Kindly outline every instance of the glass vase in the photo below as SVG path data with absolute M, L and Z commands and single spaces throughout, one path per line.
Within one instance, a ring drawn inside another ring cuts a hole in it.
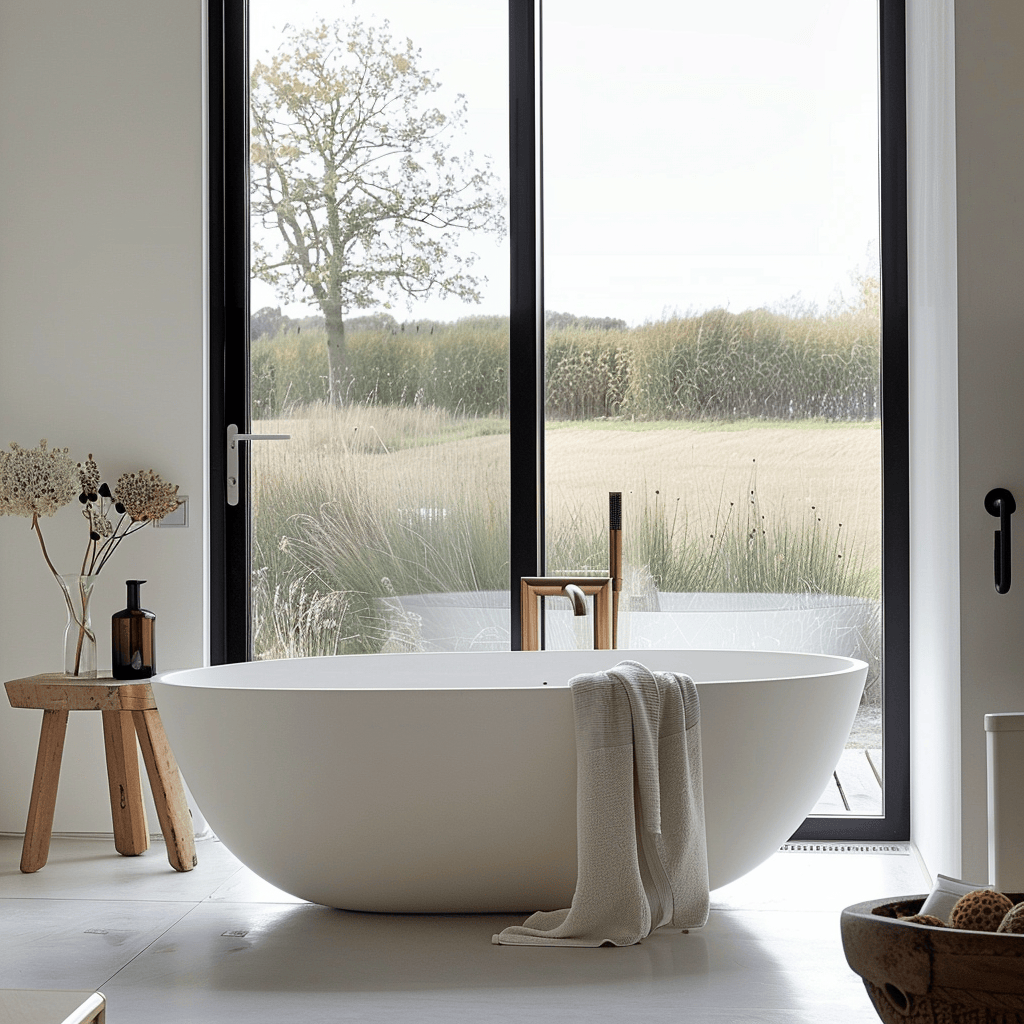
M 97 652 L 96 637 L 91 622 L 91 598 L 97 575 L 66 574 L 58 577 L 66 601 L 68 618 L 64 636 L 64 655 L 63 670 L 65 674 L 82 678 L 97 678 Z

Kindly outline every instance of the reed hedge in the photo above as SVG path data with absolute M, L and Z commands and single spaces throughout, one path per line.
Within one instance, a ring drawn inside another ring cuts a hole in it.
M 547 418 L 571 420 L 617 417 L 638 420 L 826 419 L 836 421 L 869 420 L 879 414 L 879 341 L 877 316 L 867 311 L 848 311 L 833 315 L 788 315 L 763 309 L 736 313 L 714 309 L 699 315 L 673 317 L 627 329 L 618 321 L 599 321 L 550 315 L 545 337 Z M 348 339 L 351 375 L 346 400 L 360 404 L 432 407 L 463 416 L 502 416 L 508 412 L 508 319 L 500 317 L 474 317 L 451 323 L 423 322 L 350 332 Z M 322 329 L 255 339 L 251 350 L 253 416 L 260 418 L 280 415 L 293 406 L 327 401 L 327 341 Z

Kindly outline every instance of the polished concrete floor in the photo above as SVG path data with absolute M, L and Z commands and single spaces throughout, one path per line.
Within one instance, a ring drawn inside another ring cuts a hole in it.
M 685 1022 L 689 1024 L 868 1024 L 878 1020 L 859 979 L 844 962 L 838 916 L 844 906 L 861 900 L 926 892 L 931 884 L 915 851 L 905 843 L 844 852 L 784 851 L 744 878 L 714 892 L 707 927 L 684 935 L 656 935 L 633 947 L 585 949 L 492 946 L 490 936 L 523 916 L 398 916 L 343 912 L 301 902 L 273 888 L 246 869 L 214 838 L 198 843 L 199 866 L 187 875 L 171 871 L 159 842 L 138 859 L 117 856 L 110 841 L 74 838 L 54 839 L 48 864 L 35 875 L 20 874 L 20 839 L 0 837 L 0 988 L 97 989 L 108 998 L 108 1024 L 218 1024 L 222 1022 L 513 1022 Z

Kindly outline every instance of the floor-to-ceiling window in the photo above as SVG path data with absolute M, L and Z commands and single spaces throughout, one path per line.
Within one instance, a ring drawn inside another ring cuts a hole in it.
M 803 834 L 895 839 L 906 826 L 906 638 L 905 322 L 902 159 L 902 4 L 883 0 L 695 5 L 534 2 L 351 3 L 228 0 L 213 18 L 212 89 L 213 177 L 213 470 L 237 480 L 214 515 L 214 656 L 220 660 L 411 650 L 497 650 L 520 646 L 519 578 L 609 574 L 609 516 L 621 508 L 623 567 L 617 614 L 618 647 L 741 647 L 836 652 L 868 660 L 870 678 L 832 801 Z M 593 628 L 562 599 L 544 601 L 544 646 L 592 646 Z M 226 444 L 227 425 L 258 438 Z
M 250 240 L 249 414 L 256 432 L 290 434 L 285 444 L 251 442 L 252 656 L 266 658 L 387 650 L 507 648 L 509 457 L 507 8 L 498 2 L 388 0 L 362 6 L 249 0 Z

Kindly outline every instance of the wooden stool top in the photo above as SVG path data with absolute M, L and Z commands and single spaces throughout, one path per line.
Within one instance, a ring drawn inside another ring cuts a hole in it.
M 46 673 L 9 681 L 4 684 L 11 707 L 20 708 L 65 711 L 91 710 L 98 711 L 140 711 L 157 709 L 155 698 L 148 681 L 118 681 L 108 674 L 92 678 L 81 678 L 61 673 Z

